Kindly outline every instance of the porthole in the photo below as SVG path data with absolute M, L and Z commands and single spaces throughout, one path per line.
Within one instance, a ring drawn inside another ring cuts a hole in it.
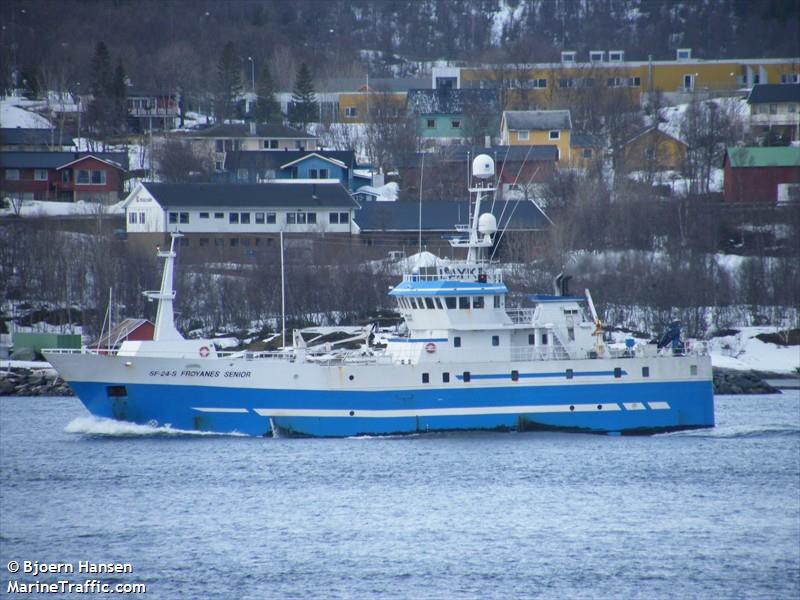
M 354 375 L 350 374 L 348 378 L 350 381 L 354 380 Z
M 575 406 L 574 405 L 570 405 L 569 409 L 571 410 L 569 411 L 573 411 L 575 410 Z

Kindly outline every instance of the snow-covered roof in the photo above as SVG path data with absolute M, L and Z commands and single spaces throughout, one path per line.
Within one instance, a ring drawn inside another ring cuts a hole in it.
M 390 182 L 382 186 L 375 187 L 368 185 L 362 186 L 357 189 L 355 193 L 363 193 L 375 196 L 377 201 L 396 201 L 399 193 L 399 185 L 395 182 Z
M 570 112 L 569 110 L 531 110 L 527 111 L 503 111 L 503 120 L 506 124 L 507 130 L 570 130 L 572 126 Z
M 487 89 L 457 89 L 444 88 L 440 89 L 416 89 L 408 91 L 407 100 L 407 106 L 410 111 L 419 115 L 444 114 L 463 114 L 471 106 L 493 111 L 497 105 L 497 96 L 495 90 Z
M 313 157 L 317 158 L 335 165 L 343 169 L 347 169 L 347 165 L 343 162 L 336 159 L 330 157 L 324 156 L 315 152 L 313 152 L 300 157 L 280 166 L 281 170 Z

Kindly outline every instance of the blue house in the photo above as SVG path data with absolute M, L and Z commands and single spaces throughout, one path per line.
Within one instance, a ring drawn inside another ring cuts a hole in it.
M 407 97 L 407 111 L 414 116 L 418 135 L 425 140 L 441 143 L 465 142 L 484 144 L 486 136 L 491 136 L 497 129 L 499 114 L 496 91 L 489 89 L 453 89 L 448 86 L 437 89 L 421 89 L 409 90 Z
M 367 183 L 355 170 L 359 168 L 353 151 L 287 151 L 273 152 L 249 151 L 234 151 L 226 153 L 224 168 L 219 181 L 231 183 L 260 183 L 283 180 L 302 180 L 331 179 L 336 180 L 351 192 Z

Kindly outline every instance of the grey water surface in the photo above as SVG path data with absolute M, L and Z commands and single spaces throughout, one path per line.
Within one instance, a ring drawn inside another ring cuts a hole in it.
M 9 581 L 84 580 L 85 575 L 7 573 L 8 561 L 132 563 L 133 574 L 92 576 L 105 581 L 147 584 L 147 598 L 800 598 L 800 391 L 788 391 L 781 395 L 716 397 L 716 429 L 642 437 L 620 437 L 551 433 L 466 433 L 354 439 L 268 439 L 184 433 L 94 420 L 74 398 L 0 398 L 0 595 L 7 595 Z

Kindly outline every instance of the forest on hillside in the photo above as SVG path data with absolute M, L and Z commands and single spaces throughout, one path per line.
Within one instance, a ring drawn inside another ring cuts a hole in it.
M 74 90 L 91 78 L 91 58 L 99 41 L 106 44 L 115 63 L 119 62 L 137 88 L 178 89 L 190 96 L 210 89 L 217 61 L 226 43 L 233 42 L 245 73 L 252 58 L 257 68 L 268 64 L 280 89 L 290 90 L 299 63 L 309 64 L 318 83 L 336 77 L 371 75 L 384 76 L 418 74 L 428 61 L 535 62 L 557 60 L 561 50 L 576 50 L 583 56 L 593 49 L 622 49 L 631 60 L 674 59 L 676 47 L 692 48 L 694 58 L 789 57 L 800 54 L 800 3 L 784 0 L 332 0 L 58 0 L 10 0 L 0 5 L 0 56 L 4 89 L 11 87 L 15 76 L 42 89 Z

